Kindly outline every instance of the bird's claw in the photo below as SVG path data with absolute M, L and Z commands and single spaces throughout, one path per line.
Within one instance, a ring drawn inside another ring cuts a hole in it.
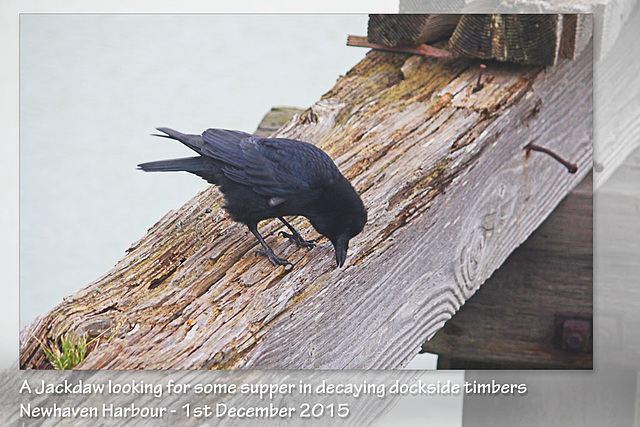
M 268 252 L 263 250 L 260 250 L 256 251 L 257 256 L 258 255 L 267 257 L 272 264 L 276 266 L 278 265 L 285 266 L 290 265 L 288 266 L 293 266 L 293 264 L 286 259 L 277 256 L 272 252 Z
M 286 238 L 291 240 L 296 243 L 297 246 L 302 247 L 308 248 L 312 248 L 316 246 L 315 243 L 318 239 L 307 240 L 303 239 L 300 234 L 296 233 L 297 234 L 292 234 L 284 232 L 285 231 L 280 231 L 279 235 Z

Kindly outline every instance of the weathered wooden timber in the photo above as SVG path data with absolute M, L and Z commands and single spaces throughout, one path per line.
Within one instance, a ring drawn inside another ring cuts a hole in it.
M 558 13 L 578 15 L 591 14 L 594 56 L 595 92 L 598 99 L 594 113 L 596 122 L 594 144 L 594 189 L 603 185 L 622 163 L 627 156 L 637 148 L 640 143 L 638 132 L 640 120 L 640 109 L 638 105 L 640 81 L 640 56 L 633 54 L 637 51 L 638 29 L 640 25 L 640 3 L 636 0 L 600 0 L 593 2 L 576 2 L 572 0 L 563 0 L 551 2 L 539 1 L 518 2 L 510 3 L 495 1 L 463 1 L 427 2 L 420 0 L 400 0 L 399 8 L 401 13 L 410 14 L 421 14 L 438 12 L 447 13 L 535 13 Z M 578 47 L 587 38 L 584 32 L 586 22 L 577 22 L 575 40 Z M 572 33 L 567 31 L 568 40 L 572 40 Z
M 294 107 L 278 106 L 280 107 L 273 107 L 263 118 L 254 134 L 263 137 L 268 137 L 290 120 L 296 115 L 304 111 L 305 110 Z
M 491 276 L 481 288 L 434 337 L 423 345 L 423 351 L 438 353 L 438 366 L 453 369 L 532 369 L 592 369 L 593 365 L 593 183 L 591 173 L 566 197 L 554 211 L 526 241 L 512 253 L 502 266 Z M 563 341 L 573 336 L 566 333 L 574 318 L 589 326 L 584 336 L 576 333 L 583 346 L 569 349 Z
M 368 41 L 389 47 L 412 46 L 447 38 L 447 47 L 455 54 L 467 57 L 541 65 L 553 65 L 561 58 L 575 59 L 590 41 L 592 33 L 592 24 L 591 15 L 555 14 L 476 14 L 461 15 L 451 14 L 370 15 L 368 27 Z
M 595 354 L 606 356 L 596 358 L 597 364 L 596 368 L 613 365 L 629 370 L 640 371 L 640 335 L 637 331 L 640 327 L 639 309 L 640 305 L 640 288 L 639 284 L 640 269 L 640 148 L 637 148 L 616 171 L 613 175 L 595 194 L 594 239 L 596 243 L 596 264 L 594 269 L 596 310 L 594 321 L 597 333 L 594 338 Z M 636 132 L 640 130 L 636 124 Z M 637 397 L 640 401 L 640 392 Z
M 455 14 L 524 14 L 555 14 L 576 15 L 586 17 L 587 14 L 593 14 L 593 19 L 589 19 L 593 24 L 592 32 L 594 36 L 594 57 L 599 60 L 615 45 L 620 34 L 637 4 L 637 0 L 599 0 L 588 2 L 579 2 L 572 0 L 556 0 L 549 2 L 542 0 L 531 0 L 515 2 L 505 2 L 497 0 L 429 0 L 399 0 L 399 14 L 424 14 Z M 589 29 L 578 24 L 578 32 Z
M 300 249 L 278 236 L 279 222 L 265 220 L 260 229 L 274 250 L 295 264 L 290 272 L 254 255 L 258 245 L 243 225 L 233 223 L 221 209 L 222 199 L 214 187 L 202 191 L 180 209 L 167 214 L 127 250 L 127 254 L 110 272 L 70 297 L 21 333 L 21 367 L 49 368 L 39 344 L 69 331 L 102 336 L 79 369 L 243 368 L 248 369 L 295 369 L 394 368 L 405 365 L 419 350 L 425 338 L 433 336 L 506 258 L 542 221 L 591 168 L 592 57 L 589 48 L 576 61 L 563 60 L 554 68 L 493 64 L 488 69 L 492 79 L 476 92 L 477 62 L 468 59 L 446 60 L 372 51 L 315 104 L 278 131 L 276 135 L 314 142 L 331 156 L 362 197 L 370 215 L 364 231 L 353 240 L 344 269 L 335 268 L 331 246 L 324 238 L 314 250 Z M 578 164 L 578 173 L 572 175 L 550 157 L 540 153 L 525 154 L 523 147 L 533 139 Z M 307 222 L 299 218 L 292 223 L 307 237 L 318 237 Z
M 597 189 L 607 181 L 624 161 L 640 144 L 640 55 L 629 54 L 635 51 L 640 33 L 640 3 L 637 3 L 632 15 L 623 15 L 627 21 L 623 28 L 618 24 L 619 33 L 615 32 L 616 42 L 594 65 L 595 80 L 594 84 L 598 101 L 594 106 L 597 125 L 595 129 L 594 152 L 594 187 Z M 624 0 L 619 6 L 629 2 Z
M 637 281 L 640 276 L 640 182 L 640 149 L 636 149 L 604 184 L 594 193 L 594 242 L 596 252 L 594 274 L 595 293 L 594 340 L 595 365 L 593 372 L 487 371 L 467 371 L 465 381 L 481 383 L 526 383 L 529 391 L 525 400 L 515 399 L 510 396 L 466 395 L 464 401 L 465 426 L 509 425 L 528 426 L 553 425 L 584 425 L 599 426 L 611 423 L 622 426 L 640 424 L 640 336 L 637 332 L 639 327 L 640 288 Z M 471 302 L 485 290 L 484 285 Z M 635 32 L 640 32 L 640 27 L 636 27 Z
M 367 38 L 370 42 L 391 47 L 406 45 L 413 45 L 432 42 L 449 37 L 454 30 L 460 18 L 460 15 L 444 14 L 371 14 L 369 17 Z

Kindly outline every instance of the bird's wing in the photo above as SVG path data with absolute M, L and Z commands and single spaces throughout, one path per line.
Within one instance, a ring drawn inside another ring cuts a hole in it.
M 223 163 L 222 172 L 231 180 L 251 187 L 259 194 L 271 197 L 284 197 L 295 193 L 328 185 L 340 175 L 339 171 L 328 155 L 316 147 L 308 143 L 289 139 L 271 138 L 262 138 L 242 132 L 216 129 L 209 129 L 203 133 L 204 146 L 203 153 Z
M 330 184 L 339 174 L 337 168 L 328 155 L 316 147 L 308 143 L 294 140 L 273 138 L 274 139 L 253 137 L 253 138 L 241 141 L 241 145 L 246 162 L 246 172 L 250 177 L 255 191 L 262 195 L 280 196 L 322 187 Z
M 245 139 L 253 137 L 253 135 L 244 132 L 222 129 L 207 129 L 202 135 L 203 143 L 201 148 L 200 154 L 211 157 L 225 164 L 241 169 L 245 168 L 245 162 L 242 149 L 240 146 L 240 142 Z

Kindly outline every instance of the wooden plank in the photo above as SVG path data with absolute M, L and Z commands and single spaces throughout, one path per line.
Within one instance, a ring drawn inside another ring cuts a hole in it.
M 589 43 L 593 33 L 593 23 L 591 15 L 579 14 L 563 14 L 561 41 L 559 49 L 559 54 L 561 58 L 575 59 L 580 53 Z
M 640 370 L 640 337 L 637 332 L 640 327 L 639 309 L 640 293 L 638 282 L 640 275 L 640 214 L 640 148 L 634 151 L 607 182 L 596 192 L 595 199 L 594 238 L 597 244 L 595 276 L 596 290 L 595 296 L 597 303 L 594 322 L 597 326 L 595 340 L 596 354 L 607 354 L 602 364 L 622 366 L 628 369 Z
M 453 52 L 464 56 L 475 57 L 487 60 L 492 59 L 529 64 L 540 64 L 551 65 L 555 64 L 558 58 L 562 20 L 562 16 L 558 14 L 532 15 L 510 14 L 470 14 L 462 16 L 452 35 L 449 43 Z
M 370 14 L 369 18 L 367 36 L 369 42 L 390 47 L 395 47 L 404 45 L 408 46 L 427 43 L 449 37 L 454 30 L 460 18 L 460 15 L 436 14 Z
M 597 36 L 594 41 L 595 57 L 598 60 L 605 58 L 608 53 L 618 46 L 618 39 L 627 28 L 637 24 L 629 24 L 631 16 L 637 8 L 638 4 L 637 0 L 600 0 L 593 2 L 576 5 L 571 5 L 569 0 L 567 6 L 576 8 L 576 13 L 594 13 L 594 32 Z
M 591 39 L 592 23 L 590 15 L 562 14 L 470 14 L 466 15 L 444 14 L 415 14 L 383 15 L 373 14 L 369 16 L 368 33 L 368 42 L 382 46 L 395 48 L 416 46 L 427 42 L 448 38 L 447 46 L 452 52 L 461 56 L 529 64 L 537 64 L 554 65 L 559 58 L 575 59 Z
M 288 121 L 292 119 L 295 115 L 303 112 L 305 110 L 294 107 L 280 106 L 278 107 L 273 107 L 263 118 L 254 134 L 263 137 L 268 137 L 274 133 Z
M 598 100 L 594 112 L 596 119 L 594 142 L 594 156 L 595 166 L 594 185 L 596 190 L 607 181 L 624 161 L 640 145 L 640 55 L 630 53 L 637 52 L 637 42 L 640 38 L 640 4 L 639 4 L 618 36 L 616 42 L 599 61 L 594 64 L 594 89 Z
M 640 128 L 640 57 L 637 53 L 637 41 L 640 37 L 640 3 L 635 0 L 601 0 L 594 2 L 557 1 L 550 3 L 542 1 L 520 2 L 514 5 L 496 4 L 492 6 L 486 3 L 481 4 L 461 2 L 447 3 L 446 7 L 431 5 L 415 0 L 400 0 L 400 13 L 432 13 L 436 7 L 441 13 L 537 13 L 593 14 L 593 40 L 595 77 L 594 86 L 598 101 L 595 105 L 596 124 L 594 142 L 594 188 L 598 188 L 607 181 L 624 160 L 640 143 L 638 132 Z M 576 40 L 577 46 L 581 46 L 587 38 L 584 32 L 588 24 L 578 22 Z
M 593 365 L 593 346 L 588 346 L 582 351 L 569 351 L 554 343 L 556 332 L 556 319 L 563 317 L 592 318 L 593 278 L 593 217 L 592 176 L 589 175 L 565 198 L 545 221 L 507 260 L 482 287 L 434 337 L 423 345 L 423 351 L 435 353 L 449 361 L 449 369 L 483 369 L 489 367 L 493 369 L 591 369 Z
M 42 368 L 47 366 L 38 343 L 67 331 L 102 330 L 105 336 L 79 367 L 84 369 L 197 368 L 295 369 L 394 368 L 404 365 L 418 352 L 425 337 L 432 336 L 589 171 L 591 164 L 591 50 L 575 61 L 565 61 L 550 69 L 497 64 L 489 70 L 494 79 L 475 92 L 476 64 L 468 60 L 451 61 L 373 51 L 340 80 L 322 99 L 278 132 L 279 136 L 312 141 L 327 151 L 362 196 L 370 215 L 364 232 L 353 240 L 344 269 L 335 268 L 331 246 L 325 239 L 313 250 L 300 249 L 277 237 L 278 221 L 265 222 L 260 228 L 275 251 L 294 263 L 294 269 L 275 268 L 265 259 L 254 256 L 257 244 L 244 226 L 230 222 L 220 208 L 223 201 L 214 187 L 203 191 L 177 211 L 168 213 L 128 250 L 128 255 L 104 276 L 75 294 L 21 333 L 21 367 Z M 579 170 L 574 175 L 543 153 L 525 156 L 523 147 L 533 139 L 577 163 Z M 305 220 L 293 221 L 305 236 L 317 237 Z
M 511 14 L 593 14 L 594 56 L 597 60 L 604 58 L 618 43 L 618 38 L 628 25 L 629 18 L 638 4 L 637 0 L 599 0 L 588 2 L 578 2 L 571 0 L 561 0 L 550 2 L 539 0 L 534 0 L 509 4 L 502 2 L 472 2 L 456 1 L 435 5 L 419 0 L 400 0 L 399 8 L 400 14 L 427 14 L 432 13 L 454 14 L 458 13 L 475 14 L 486 14 L 490 13 Z M 587 28 L 579 26 L 578 33 Z M 579 40 L 577 46 L 581 46 Z

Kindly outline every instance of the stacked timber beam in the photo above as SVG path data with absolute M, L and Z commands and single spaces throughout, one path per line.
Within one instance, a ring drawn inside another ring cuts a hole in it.
M 530 64 L 554 65 L 562 58 L 575 59 L 591 40 L 592 32 L 592 21 L 590 15 L 562 14 L 473 14 L 469 15 L 447 14 L 370 15 L 368 30 L 368 42 L 390 47 L 414 46 L 446 39 L 447 49 L 460 56 Z
M 474 14 L 483 13 L 520 14 L 563 14 L 562 26 L 558 26 L 555 38 L 552 31 L 546 38 L 559 54 L 547 57 L 572 57 L 586 45 L 592 33 L 594 56 L 595 90 L 599 100 L 595 106 L 596 128 L 594 142 L 594 189 L 600 188 L 622 163 L 640 144 L 637 129 L 640 122 L 640 109 L 637 104 L 640 81 L 640 57 L 629 53 L 637 51 L 637 33 L 635 29 L 640 27 L 640 3 L 636 0 L 599 0 L 592 2 L 577 2 L 570 0 L 547 2 L 540 1 L 491 4 L 479 0 L 447 2 L 439 6 L 420 0 L 400 0 L 399 8 L 402 20 L 417 20 L 403 26 L 405 30 L 392 32 L 388 36 L 390 45 L 402 39 L 418 43 L 429 43 L 443 37 L 450 37 L 450 26 L 441 25 L 445 16 L 458 17 L 451 12 Z M 467 19 L 475 20 L 477 24 L 468 27 L 480 28 L 477 23 L 489 15 L 467 15 Z M 429 32 L 421 23 L 426 17 L 437 22 Z M 437 10 L 443 11 L 446 15 L 431 15 Z M 474 38 L 473 31 L 461 39 Z M 388 25 L 401 25 L 387 20 Z M 457 30 L 457 21 L 453 28 Z M 487 47 L 494 46 L 490 42 Z

